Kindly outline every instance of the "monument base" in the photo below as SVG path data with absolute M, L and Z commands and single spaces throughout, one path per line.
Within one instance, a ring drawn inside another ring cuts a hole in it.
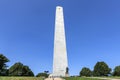
M 50 73 L 49 78 L 56 78 L 65 77 L 63 75 L 51 74 Z
M 65 77 L 69 77 L 69 74 L 65 74 Z
M 69 74 L 57 75 L 59 74 L 51 74 L 50 73 L 49 78 L 56 78 L 65 77 L 69 77 Z
M 64 80 L 66 79 L 60 78 L 47 78 L 44 80 Z

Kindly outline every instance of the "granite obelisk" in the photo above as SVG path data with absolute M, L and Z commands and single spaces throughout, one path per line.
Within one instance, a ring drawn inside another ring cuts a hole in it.
M 55 25 L 55 29 L 54 42 L 54 49 L 53 64 L 53 72 L 52 76 L 54 76 L 61 77 L 59 76 L 63 77 L 67 76 L 65 75 L 68 74 L 66 70 L 68 69 L 68 61 L 67 56 L 66 41 L 65 33 L 64 22 L 63 7 L 59 6 L 57 6 L 56 9 Z

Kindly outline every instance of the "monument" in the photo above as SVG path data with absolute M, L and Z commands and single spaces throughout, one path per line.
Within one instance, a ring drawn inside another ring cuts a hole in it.
M 64 24 L 64 18 L 63 11 L 63 7 L 59 6 L 56 7 L 56 13 L 55 24 L 55 28 L 54 43 L 54 49 L 53 64 L 53 73 L 49 76 L 58 77 L 64 77 L 68 76 L 68 69 L 69 71 L 68 66 L 67 52 L 66 45 L 65 31 Z

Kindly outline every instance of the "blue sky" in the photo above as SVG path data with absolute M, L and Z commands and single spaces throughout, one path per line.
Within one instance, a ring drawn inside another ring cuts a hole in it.
M 97 61 L 105 61 L 112 69 L 116 66 L 120 65 L 120 11 L 120 0 L 0 0 L 0 53 L 2 53 L 10 59 L 8 66 L 10 66 L 19 61 L 26 65 L 30 66 L 30 67 L 35 74 L 48 70 L 52 72 L 53 47 L 54 33 L 55 14 L 55 10 L 57 5 L 63 6 L 64 10 L 65 23 L 66 35 L 67 46 L 70 74 L 73 75 L 78 75 L 82 67 L 88 67 L 92 70 Z

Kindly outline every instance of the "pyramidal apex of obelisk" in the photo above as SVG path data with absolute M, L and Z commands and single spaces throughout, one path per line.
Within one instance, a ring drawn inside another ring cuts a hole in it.
M 68 62 L 67 55 L 66 42 L 65 31 L 64 22 L 63 7 L 59 6 L 57 6 L 56 9 L 55 23 L 55 27 L 54 42 L 54 52 L 53 56 L 54 54 L 53 59 L 53 73 L 49 76 L 58 77 L 64 77 L 68 75 Z

